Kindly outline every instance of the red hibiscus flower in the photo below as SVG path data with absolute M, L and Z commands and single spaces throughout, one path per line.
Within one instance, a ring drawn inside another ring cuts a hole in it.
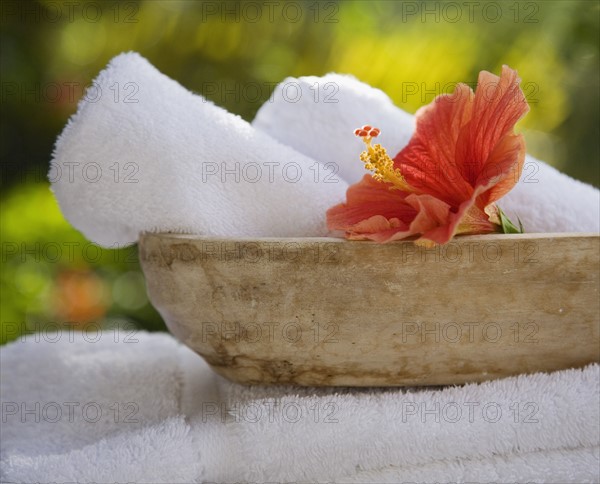
M 466 84 L 459 84 L 451 95 L 442 95 L 416 113 L 416 130 L 407 146 L 392 160 L 380 144 L 372 145 L 371 141 L 379 135 L 379 130 L 368 125 L 356 130 L 355 134 L 363 139 L 368 149 L 360 155 L 366 168 L 374 173 L 347 189 L 347 202 L 328 209 L 327 220 L 330 230 L 343 230 L 349 239 L 386 242 L 419 235 L 418 241 L 425 244 L 444 244 L 457 234 L 472 234 L 500 232 L 512 225 L 494 203 L 511 190 L 520 177 L 525 156 L 525 143 L 522 135 L 513 133 L 514 124 L 529 111 L 516 71 L 504 65 L 500 78 L 484 70 L 480 73 L 475 94 Z

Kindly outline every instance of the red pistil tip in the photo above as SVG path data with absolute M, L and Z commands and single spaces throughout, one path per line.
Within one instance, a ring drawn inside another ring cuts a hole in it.
M 358 128 L 354 130 L 354 134 L 360 138 L 377 138 L 381 132 L 382 131 L 378 128 L 374 128 L 372 127 L 367 124 L 361 128 Z
M 358 129 L 354 130 L 354 134 L 359 137 L 364 138 L 366 137 L 373 138 L 377 137 L 380 133 L 380 129 L 372 127 L 368 125 L 366 125 L 361 128 L 356 128 Z

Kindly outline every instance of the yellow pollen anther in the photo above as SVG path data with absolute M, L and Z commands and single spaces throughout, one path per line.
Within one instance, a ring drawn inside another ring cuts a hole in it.
M 393 160 L 387 154 L 386 149 L 379 144 L 371 145 L 372 137 L 368 136 L 362 137 L 367 149 L 360 154 L 360 158 L 363 162 L 366 169 L 373 172 L 372 177 L 376 180 L 384 182 L 389 182 L 393 184 L 395 188 L 405 191 L 413 191 L 407 183 L 398 168 L 394 168 Z

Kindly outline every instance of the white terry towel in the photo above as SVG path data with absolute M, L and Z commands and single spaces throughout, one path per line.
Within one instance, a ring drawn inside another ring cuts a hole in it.
M 3 482 L 167 483 L 328 482 L 360 483 L 443 482 L 596 482 L 600 479 L 600 443 L 599 414 L 600 370 L 598 365 L 547 374 L 525 375 L 478 384 L 440 389 L 338 389 L 245 387 L 230 383 L 214 374 L 201 358 L 166 334 L 108 332 L 85 337 L 79 333 L 33 335 L 5 346 L 1 353 L 2 440 L 0 450 L 0 476 Z
M 66 218 L 89 239 L 103 246 L 134 244 L 142 231 L 180 232 L 219 236 L 317 236 L 326 234 L 325 211 L 343 199 L 347 185 L 311 159 L 259 132 L 246 122 L 187 90 L 161 73 L 135 52 L 116 56 L 99 75 L 57 141 L 49 175 L 55 195 Z
M 394 105 L 385 93 L 346 75 L 329 74 L 323 77 L 310 76 L 297 78 L 288 78 L 278 85 L 269 101 L 260 108 L 252 124 L 256 128 L 301 152 L 325 164 L 334 163 L 339 169 L 339 174 L 348 184 L 357 183 L 367 172 L 358 157 L 364 147 L 363 142 L 352 134 L 355 129 L 366 124 L 381 128 L 381 134 L 377 141 L 393 156 L 407 144 L 414 130 L 414 118 Z M 513 190 L 497 203 L 515 223 L 520 218 L 527 232 L 600 232 L 600 192 L 593 187 L 573 179 L 531 156 L 527 156 L 521 178 Z

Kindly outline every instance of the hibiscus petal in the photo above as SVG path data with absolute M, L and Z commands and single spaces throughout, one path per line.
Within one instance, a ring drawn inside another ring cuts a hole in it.
M 438 224 L 424 230 L 419 230 L 422 235 L 418 240 L 421 241 L 427 240 L 439 244 L 444 244 L 451 240 L 454 235 L 459 234 L 487 233 L 496 231 L 495 225 L 489 221 L 488 217 L 482 210 L 477 207 L 475 203 L 478 197 L 487 190 L 490 186 L 482 185 L 476 188 L 471 198 L 463 202 L 459 207 L 457 211 L 452 211 L 449 207 L 444 218 L 443 207 L 438 205 L 435 209 L 435 216 L 439 220 Z M 425 200 L 428 212 L 433 213 L 431 205 L 433 201 Z
M 350 233 L 376 232 L 392 229 L 402 230 L 407 228 L 416 215 L 415 209 L 404 200 L 409 193 L 394 189 L 390 189 L 391 184 L 374 180 L 371 175 L 365 175 L 360 182 L 351 186 L 347 191 L 347 202 L 330 208 L 327 212 L 327 222 L 329 230 L 343 230 Z
M 477 182 L 480 185 L 488 185 L 493 184 L 492 188 L 483 193 L 477 201 L 477 205 L 482 209 L 501 198 L 513 188 L 520 178 L 523 167 L 526 152 L 525 141 L 522 135 L 508 134 L 502 138 L 491 153 L 485 166 Z
M 519 86 L 520 81 L 517 72 L 504 65 L 500 78 L 484 70 L 480 74 L 473 104 L 471 121 L 462 128 L 456 147 L 456 161 L 462 175 L 472 186 L 489 181 L 490 177 L 485 180 L 481 179 L 485 173 L 504 172 L 506 163 L 511 162 L 504 157 L 491 156 L 505 136 L 512 133 L 515 123 L 530 110 L 523 92 Z M 513 169 L 517 168 L 518 153 L 515 153 Z M 503 162 L 501 166 L 495 166 L 499 160 Z M 502 190 L 507 190 L 508 183 L 503 186 Z M 518 175 L 514 181 L 518 181 Z
M 458 84 L 453 94 L 438 96 L 433 102 L 417 111 L 416 131 L 408 145 L 395 157 L 395 167 L 399 168 L 407 183 L 421 193 L 429 194 L 454 206 L 458 206 L 464 200 L 470 198 L 474 188 L 464 180 L 460 169 L 455 160 L 456 147 L 460 132 L 471 118 L 474 95 L 471 89 L 465 84 Z
M 380 215 L 375 215 L 354 225 L 347 231 L 348 239 L 353 240 L 373 240 L 382 243 L 390 240 L 393 235 L 401 233 L 403 234 L 407 232 L 409 226 L 396 218 L 388 219 Z M 404 238 L 408 235 L 406 235 L 400 238 Z

